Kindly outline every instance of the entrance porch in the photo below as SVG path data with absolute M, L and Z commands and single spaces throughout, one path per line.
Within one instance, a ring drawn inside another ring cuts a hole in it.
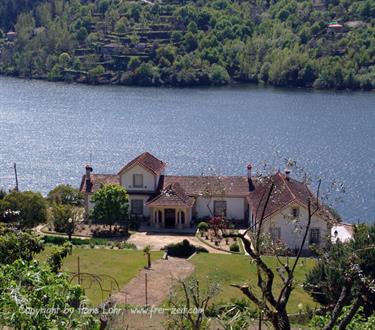
M 151 208 L 151 223 L 157 228 L 167 228 L 171 229 L 176 228 L 182 229 L 183 228 L 189 228 L 191 225 L 191 219 L 192 215 L 191 208 L 181 208 L 161 207 L 156 208 Z

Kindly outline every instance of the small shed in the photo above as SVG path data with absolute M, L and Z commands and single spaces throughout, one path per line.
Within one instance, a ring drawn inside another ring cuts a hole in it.
M 13 31 L 10 31 L 6 33 L 6 37 L 8 41 L 15 41 L 17 37 L 17 33 Z

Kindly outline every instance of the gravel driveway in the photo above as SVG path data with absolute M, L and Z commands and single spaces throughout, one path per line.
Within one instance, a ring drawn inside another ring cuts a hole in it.
M 214 249 L 210 247 L 198 240 L 195 236 L 189 235 L 180 235 L 164 234 L 156 233 L 139 232 L 132 234 L 128 241 L 128 242 L 136 245 L 138 249 L 142 249 L 149 244 L 152 248 L 152 250 L 159 250 L 165 246 L 172 243 L 178 243 L 185 239 L 189 240 L 190 243 L 197 246 L 201 246 L 207 249 L 211 253 L 217 253 L 226 254 L 226 252 Z

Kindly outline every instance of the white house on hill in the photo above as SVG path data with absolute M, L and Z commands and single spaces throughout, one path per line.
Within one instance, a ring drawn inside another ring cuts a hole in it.
M 223 216 L 234 223 L 246 226 L 255 225 L 259 219 L 264 208 L 264 193 L 273 181 L 274 187 L 270 200 L 264 212 L 263 230 L 268 231 L 273 239 L 282 241 L 291 248 L 297 247 L 302 235 L 296 229 L 296 223 L 303 224 L 307 219 L 307 201 L 314 198 L 306 184 L 293 179 L 287 174 L 279 172 L 262 180 L 257 177 L 251 175 L 251 165 L 247 165 L 247 176 L 171 176 L 165 174 L 166 164 L 149 153 L 145 152 L 128 163 L 115 175 L 92 174 L 92 166 L 86 166 L 86 173 L 82 179 L 80 189 L 85 196 L 85 208 L 87 213 L 93 206 L 89 197 L 104 185 L 109 184 L 118 184 L 124 187 L 128 193 L 131 213 L 149 222 L 152 226 L 160 228 L 182 228 L 192 226 L 193 222 L 214 216 Z M 320 245 L 324 243 L 326 237 L 330 235 L 331 225 L 336 221 L 334 216 L 325 209 L 314 215 L 306 247 L 312 243 Z

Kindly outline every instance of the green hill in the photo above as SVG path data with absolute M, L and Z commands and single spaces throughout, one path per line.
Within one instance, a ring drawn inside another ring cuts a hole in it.
M 301 86 L 321 88 L 375 89 L 375 4 L 373 0 L 254 0 L 250 1 L 210 0 L 145 0 L 141 1 L 107 0 L 2 0 L 0 4 L 0 74 L 34 78 L 102 84 L 194 86 L 192 85 L 223 85 L 236 82 L 261 82 L 277 86 Z

